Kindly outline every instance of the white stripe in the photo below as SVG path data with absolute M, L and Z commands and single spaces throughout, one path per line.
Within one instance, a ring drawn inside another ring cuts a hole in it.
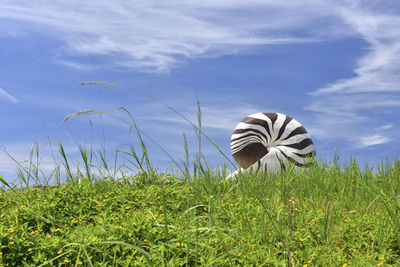
M 276 145 L 288 145 L 296 143 L 299 143 L 304 140 L 311 137 L 310 136 L 308 133 L 303 133 L 305 134 L 301 134 L 295 135 L 286 140 L 278 141 L 277 140 Z
M 272 126 L 272 122 L 270 118 L 262 113 L 256 113 L 249 116 L 249 117 L 265 121 L 266 122 L 267 122 L 269 130 L 272 131 L 273 131 Z
M 256 132 L 250 130 L 244 133 L 236 134 L 232 135 L 232 136 L 231 140 L 235 139 L 237 140 L 231 141 L 231 146 L 237 143 L 237 142 L 241 142 L 243 140 L 250 138 L 257 138 L 260 142 L 260 143 L 264 144 L 265 147 L 267 143 L 267 141 L 264 136 Z M 250 136 L 244 137 L 249 134 L 253 134 Z
M 260 140 L 258 138 L 254 137 L 251 137 L 247 138 L 241 139 L 232 143 L 231 144 L 231 148 L 233 149 L 244 144 L 251 142 L 251 143 L 255 142 L 260 143 Z
M 297 121 L 293 119 L 286 125 L 286 126 L 285 130 L 282 135 L 280 139 L 281 140 L 285 139 L 292 131 L 299 127 L 301 127 L 301 124 Z
M 284 122 L 286 118 L 286 116 L 282 114 L 278 113 L 277 113 L 278 115 L 276 120 L 274 124 L 274 128 L 272 132 L 273 132 L 271 137 L 271 141 L 273 144 L 276 140 L 278 136 L 280 129 L 281 129 Z
M 268 139 L 270 139 L 270 136 L 264 127 L 257 125 L 251 124 L 247 124 L 242 122 L 240 123 L 239 123 L 235 129 L 236 130 L 242 129 L 247 130 L 249 130 L 254 129 L 259 131 L 263 133 L 267 138 Z M 235 136 L 234 138 L 236 138 L 236 135 L 235 133 L 232 137 Z
M 256 138 L 246 138 L 248 139 L 244 139 L 239 142 L 235 143 L 236 144 L 232 145 L 231 146 L 232 149 L 237 149 L 235 148 L 240 147 L 247 144 L 254 143 L 260 143 L 260 141 Z
M 231 143 L 233 139 L 238 139 L 233 142 L 235 142 L 236 141 L 245 138 L 242 136 L 248 135 L 250 134 L 255 135 L 261 140 L 265 140 L 265 137 L 259 133 L 251 130 L 249 130 L 243 133 L 233 134 L 231 138 Z
M 281 150 L 286 154 L 288 155 L 288 153 L 293 154 L 291 153 L 296 153 L 301 155 L 305 155 L 310 153 L 313 152 L 314 148 L 315 147 L 311 144 L 305 148 L 301 150 L 297 150 L 299 149 L 283 146 L 277 146 L 276 148 L 280 149 Z

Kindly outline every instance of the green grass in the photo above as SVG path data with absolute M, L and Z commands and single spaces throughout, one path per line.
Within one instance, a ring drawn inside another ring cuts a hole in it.
M 34 144 L 27 162 L 21 164 L 3 149 L 18 165 L 16 182 L 7 182 L 0 174 L 0 266 L 249 266 L 400 266 L 400 159 L 381 162 L 372 169 L 361 169 L 354 160 L 342 167 L 338 166 L 336 156 L 333 164 L 318 161 L 306 171 L 296 173 L 290 168 L 279 174 L 250 173 L 235 180 L 226 180 L 226 166 L 218 171 L 210 170 L 201 152 L 202 138 L 207 141 L 232 164 L 212 139 L 202 131 L 200 103 L 197 110 L 198 126 L 164 103 L 143 94 L 175 112 L 194 127 L 198 141 L 198 151 L 192 160 L 188 149 L 186 135 L 183 133 L 185 159 L 175 159 L 157 143 L 139 129 L 128 111 L 123 108 L 116 109 L 129 115 L 131 121 L 125 121 L 136 134 L 138 145 L 131 145 L 124 151 L 118 150 L 110 157 L 102 146 L 98 151 L 79 144 L 80 163 L 70 159 L 61 142 L 58 142 L 59 157 L 52 172 L 48 175 L 40 170 L 41 157 L 38 143 Z M 169 157 L 179 172 L 167 171 L 161 174 L 151 162 L 144 138 L 156 145 Z M 67 116 L 65 120 L 81 115 L 108 113 L 86 110 Z M 121 157 L 126 160 L 122 163 L 118 162 Z
M 160 174 L 140 173 L 123 181 L 81 179 L 80 183 L 46 187 L 31 187 L 15 190 L 3 190 L 0 194 L 0 266 L 35 266 L 43 264 L 50 266 L 130 266 L 159 265 L 163 266 L 244 265 L 270 266 L 279 265 L 337 266 L 345 264 L 351 266 L 400 265 L 400 160 L 387 164 L 376 174 L 370 171 L 361 171 L 355 162 L 342 169 L 334 165 L 320 164 L 303 173 L 283 173 L 275 175 L 249 175 L 234 181 L 224 181 L 221 174 L 206 171 L 191 182 Z

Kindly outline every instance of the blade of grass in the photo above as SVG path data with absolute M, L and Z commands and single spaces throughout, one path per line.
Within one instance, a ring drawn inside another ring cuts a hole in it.
M 104 82 L 81 82 L 74 86 L 87 85 L 93 85 L 104 84 L 104 85 L 101 90 L 111 87 L 117 86 L 125 89 L 130 90 L 139 94 L 158 103 L 172 111 L 176 114 L 182 118 L 196 129 L 198 130 L 200 134 L 204 136 L 210 143 L 214 145 L 223 157 L 236 169 L 236 165 L 228 158 L 216 144 L 214 140 L 204 133 L 204 132 L 185 116 L 181 113 L 167 104 L 158 99 L 139 90 L 128 87 L 121 84 L 108 84 Z
M 2 184 L 8 187 L 10 189 L 11 189 L 10 185 L 7 183 L 2 175 L 0 175 L 0 182 L 4 183 Z
M 71 171 L 66 154 L 63 147 L 62 143 L 58 140 L 59 147 L 59 151 L 63 159 L 64 160 L 63 165 L 66 171 L 67 177 L 71 183 L 74 180 L 72 175 Z
M 92 113 L 79 113 L 81 114 L 73 113 L 76 114 L 74 117 L 82 115 L 91 114 L 97 114 L 102 113 L 100 114 L 105 114 L 119 120 L 124 123 L 128 124 L 129 126 L 136 129 L 140 134 L 140 136 L 144 136 L 148 139 L 161 150 L 164 154 L 168 156 L 177 167 L 182 171 L 184 170 L 182 168 L 175 159 L 157 142 L 152 138 L 146 134 L 137 127 L 135 128 L 136 123 L 134 124 L 115 115 L 111 113 L 107 112 L 98 112 L 91 110 L 94 112 Z M 71 114 L 64 119 L 62 123 L 71 118 Z M 122 110 L 127 111 L 124 107 L 120 107 L 116 110 Z M 140 143 L 144 143 L 143 142 L 142 138 Z M 150 162 L 147 157 L 148 163 L 150 163 Z M 119 151 L 122 152 L 124 151 Z

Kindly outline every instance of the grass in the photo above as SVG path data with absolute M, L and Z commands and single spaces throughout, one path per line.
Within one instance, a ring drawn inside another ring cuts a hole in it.
M 3 190 L 0 194 L 0 266 L 44 266 L 140 266 L 147 265 L 180 266 L 212 265 L 216 266 L 241 265 L 271 266 L 278 265 L 338 266 L 343 264 L 361 266 L 375 265 L 394 266 L 400 264 L 400 191 L 400 161 L 387 163 L 378 175 L 370 171 L 361 171 L 354 162 L 343 169 L 333 165 L 319 164 L 307 172 L 270 175 L 249 175 L 234 181 L 224 181 L 222 173 L 207 172 L 190 182 L 170 176 L 141 172 L 122 181 L 106 179 L 93 182 L 88 179 L 80 179 L 80 183 L 68 183 L 60 186 L 38 187 L 29 187 L 17 190 Z
M 173 174 L 169 171 L 161 173 L 152 165 L 143 139 L 145 135 L 137 128 L 132 118 L 130 125 L 136 132 L 140 144 L 138 148 L 131 145 L 127 151 L 118 151 L 110 160 L 103 149 L 95 150 L 79 145 L 81 164 L 73 164 L 66 153 L 61 142 L 57 145 L 61 160 L 49 176 L 40 171 L 39 146 L 35 144 L 27 164 L 18 166 L 19 183 L 10 184 L 0 175 L 0 266 L 236 266 L 400 266 L 400 159 L 381 162 L 372 169 L 361 169 L 354 159 L 342 167 L 335 163 L 318 162 L 306 171 L 295 173 L 289 168 L 278 174 L 250 173 L 235 180 L 225 180 L 226 170 L 210 170 L 201 154 L 201 112 L 198 108 L 199 128 L 194 125 L 199 141 L 199 151 L 194 160 L 190 160 L 188 149 L 185 144 L 185 160 L 174 160 L 175 164 L 181 164 L 179 173 Z M 125 155 L 127 163 L 117 165 L 118 155 Z

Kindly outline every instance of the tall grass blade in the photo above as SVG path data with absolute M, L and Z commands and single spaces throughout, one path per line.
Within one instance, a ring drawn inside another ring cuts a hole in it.
M 185 158 L 185 162 L 183 163 L 185 170 L 184 175 L 186 180 L 187 179 L 189 178 L 189 155 L 187 139 L 185 133 L 183 133 L 184 143 Z
M 25 186 L 25 187 L 29 186 L 29 182 L 31 177 L 31 174 L 29 170 L 25 167 L 17 160 L 10 154 L 4 146 L 3 145 L 0 149 L 0 152 L 4 153 L 7 156 L 13 161 L 17 164 L 17 173 L 20 180 L 21 185 L 22 185 L 22 181 Z M 28 176 L 26 179 L 25 174 L 25 172 Z
M 105 85 L 101 90 L 111 87 L 116 86 L 130 90 L 139 94 L 160 104 L 173 112 L 182 118 L 196 129 L 212 144 L 216 147 L 221 155 L 235 168 L 236 168 L 236 166 L 223 152 L 216 144 L 214 140 L 207 135 L 185 116 L 181 113 L 167 104 L 158 99 L 139 90 L 128 87 L 121 84 L 108 84 L 104 82 L 82 82 L 80 83 L 75 86 L 82 85 L 94 85 L 103 84 Z
M 68 180 L 72 182 L 74 180 L 73 177 L 68 161 L 67 156 L 64 150 L 62 143 L 59 141 L 58 140 L 59 147 L 59 151 L 64 161 L 63 162 L 64 169 L 65 169 Z
M 175 159 L 157 142 L 152 138 L 139 129 L 133 121 L 133 123 L 120 118 L 117 116 L 111 113 L 105 112 L 99 112 L 90 110 L 94 112 L 90 113 L 82 113 L 78 114 L 79 112 L 72 114 L 68 116 L 64 119 L 62 123 L 66 121 L 67 119 L 78 116 L 82 115 L 91 114 L 105 114 L 110 116 L 121 121 L 122 122 L 127 124 L 132 128 L 137 129 L 135 130 L 139 133 L 139 137 L 141 148 L 145 148 L 145 146 L 143 140 L 141 136 L 145 136 L 148 139 L 161 150 L 164 154 L 168 156 L 175 165 L 182 171 L 184 170 L 182 168 Z M 145 157 L 150 167 L 150 162 L 148 158 L 147 150 L 145 149 Z M 129 114 L 130 115 L 129 111 L 127 111 L 124 107 L 120 107 L 116 110 L 123 110 Z M 133 120 L 132 116 L 130 116 L 132 120 Z M 75 115 L 76 116 L 71 116 L 71 115 Z M 119 151 L 122 152 L 124 151 Z
M 63 123 L 72 118 L 82 115 L 89 115 L 98 114 L 102 114 L 105 112 L 93 110 L 85 110 L 83 111 L 79 111 L 69 115 L 65 117 L 61 123 Z
M 198 127 L 197 129 L 195 128 L 198 139 L 198 154 L 199 160 L 202 156 L 201 149 L 201 139 L 202 121 L 202 116 L 199 99 L 197 95 L 196 94 L 197 110 L 197 115 Z
M 91 162 L 91 158 L 92 157 L 88 158 L 88 154 L 86 146 L 79 145 L 79 150 L 85 167 L 86 175 L 87 180 L 93 182 L 93 178 L 90 169 Z M 91 152 L 90 154 L 92 154 Z
M 0 182 L 4 185 L 8 187 L 10 189 L 11 189 L 10 185 L 7 183 L 2 175 L 0 175 Z

